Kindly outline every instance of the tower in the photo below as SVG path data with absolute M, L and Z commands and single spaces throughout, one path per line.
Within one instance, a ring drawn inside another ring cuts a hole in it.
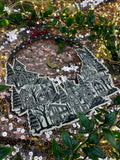
M 15 81 L 15 77 L 16 78 L 12 67 L 8 62 L 6 65 L 6 70 L 7 68 L 6 73 L 6 84 L 10 85 L 14 85 Z

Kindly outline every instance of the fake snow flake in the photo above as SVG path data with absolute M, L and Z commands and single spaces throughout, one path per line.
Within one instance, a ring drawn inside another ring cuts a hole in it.
M 3 118 L 2 116 L 1 121 L 5 121 L 6 120 L 4 116 Z
M 75 71 L 80 67 L 72 65 L 70 67 L 66 66 L 62 67 L 61 70 L 66 71 L 73 71 L 71 70 Z
M 13 117 L 12 113 L 11 115 L 10 113 L 9 118 L 12 119 Z
M 24 133 L 25 131 L 25 129 L 21 129 L 21 133 Z
M 7 136 L 7 132 L 2 132 L 2 136 L 5 137 Z
M 16 28 L 15 30 L 11 31 L 6 34 L 8 36 L 7 40 L 10 42 L 12 42 L 17 39 L 18 31 Z

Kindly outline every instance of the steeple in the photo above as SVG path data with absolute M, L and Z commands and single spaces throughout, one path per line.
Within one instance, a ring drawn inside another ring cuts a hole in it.
M 103 66 L 97 59 L 93 54 L 88 48 L 84 47 L 83 49 L 78 49 L 76 50 L 77 54 L 84 64 L 89 66 L 93 66 L 97 71 L 98 72 L 100 72 L 107 71 L 106 67 Z
M 63 89 L 59 84 L 58 87 L 60 95 L 61 103 L 66 103 L 67 101 L 67 95 Z
M 6 73 L 6 84 L 11 85 L 15 84 L 14 83 L 14 81 L 15 75 L 12 67 L 8 62 L 6 65 L 6 70 L 7 68 Z

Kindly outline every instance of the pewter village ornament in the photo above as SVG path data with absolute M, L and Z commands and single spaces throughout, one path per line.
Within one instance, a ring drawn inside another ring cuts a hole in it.
M 64 88 L 60 85 L 56 85 L 53 81 L 48 78 L 50 77 L 40 77 L 40 75 L 34 72 L 27 71 L 26 66 L 19 61 L 15 56 L 19 49 L 25 47 L 25 41 L 21 46 L 17 47 L 9 58 L 6 64 L 6 84 L 11 86 L 11 90 L 12 94 L 11 95 L 12 111 L 15 111 L 19 116 L 23 115 L 27 113 L 30 131 L 31 131 L 33 135 L 41 135 L 45 131 L 51 130 L 55 128 L 59 128 L 65 125 L 70 124 L 78 120 L 78 113 L 81 112 L 86 114 L 92 110 L 96 107 L 100 106 L 106 103 L 110 100 L 108 97 L 118 91 L 118 88 L 114 87 L 112 80 L 110 76 L 106 67 L 98 61 L 98 59 L 85 47 L 82 49 L 76 49 L 77 55 L 82 60 L 82 65 L 81 74 L 77 74 L 78 84 L 73 81 L 68 80 L 63 83 Z M 40 35 L 36 37 L 38 39 L 45 36 Z M 13 66 L 10 64 L 13 59 Z M 49 37 L 53 37 L 49 33 Z M 60 39 L 60 36 L 56 37 Z M 78 42 L 75 43 L 78 44 Z

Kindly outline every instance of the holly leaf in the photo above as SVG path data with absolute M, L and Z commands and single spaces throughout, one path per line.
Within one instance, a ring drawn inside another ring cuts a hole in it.
M 95 118 L 101 122 L 104 122 L 104 119 L 98 114 L 97 114 L 93 116 L 95 117 Z
M 72 140 L 69 134 L 70 133 L 67 133 L 64 129 L 62 132 L 62 138 L 63 142 L 67 147 L 72 148 Z
M 1 21 L 0 19 L 0 28 L 7 26 L 9 23 L 10 22 L 6 19 L 2 19 Z
M 114 133 L 110 130 L 108 129 L 103 129 L 103 134 L 107 141 L 115 148 L 116 148 L 116 144 L 115 137 Z
M 105 158 L 106 156 L 104 152 L 103 152 L 101 148 L 95 145 L 93 145 L 92 147 L 91 145 L 91 150 L 94 156 L 95 155 L 97 157 L 101 158 Z
M 69 27 L 74 23 L 74 18 L 70 17 L 69 16 L 66 20 L 66 26 Z
M 91 130 L 94 128 L 95 124 L 95 119 L 92 119 L 90 123 L 90 126 Z
M 4 9 L 5 2 L 3 1 L 1 1 L 0 4 L 0 14 L 2 14 Z
M 10 87 L 5 85 L 0 85 L 0 92 L 2 92 Z
M 99 141 L 99 137 L 98 133 L 91 133 L 88 138 L 88 142 L 92 144 L 97 144 Z
M 62 155 L 61 150 L 58 144 L 55 140 L 56 139 L 53 139 L 52 146 L 53 154 L 56 159 L 57 160 L 61 160 L 62 159 Z
M 111 151 L 113 155 L 117 160 L 118 158 L 118 154 L 112 150 L 113 151 Z
M 120 153 L 120 139 L 117 144 L 119 155 Z
M 94 21 L 95 23 L 95 18 L 94 11 L 92 10 L 90 10 L 87 17 L 87 22 L 86 22 L 89 26 L 93 25 Z
M 13 151 L 13 147 L 0 146 L 0 160 L 1 160 L 7 157 L 7 155 L 8 155 Z
M 117 105 L 119 105 L 120 103 L 120 95 L 118 95 L 114 100 L 114 104 Z
M 17 12 L 18 13 L 14 12 L 16 13 L 11 13 L 9 16 L 8 20 L 11 22 L 15 23 L 20 24 L 20 22 L 22 19 L 22 14 Z
M 82 114 L 84 113 L 79 113 L 79 118 L 80 124 L 86 128 L 86 129 L 90 129 L 90 122 L 86 115 Z
M 73 146 L 76 146 L 77 144 L 77 137 L 75 135 L 73 138 Z
M 105 122 L 103 123 L 109 124 L 113 124 L 115 122 L 116 118 L 116 113 L 114 112 L 112 112 L 108 114 L 105 116 Z
M 85 16 L 80 12 L 78 13 L 77 13 L 75 17 L 76 23 L 80 24 L 81 25 L 82 25 L 85 19 Z

